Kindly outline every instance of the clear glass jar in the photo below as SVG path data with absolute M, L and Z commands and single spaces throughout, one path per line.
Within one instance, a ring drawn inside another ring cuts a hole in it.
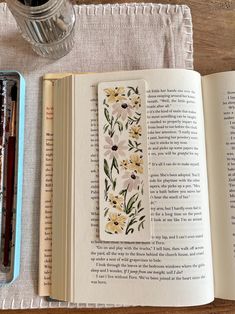
M 31 44 L 34 51 L 41 56 L 56 59 L 63 57 L 72 49 L 74 42 L 75 21 L 76 21 L 73 5 L 67 0 L 52 0 L 44 1 L 44 4 L 37 6 L 29 6 L 22 3 L 18 0 L 6 0 L 7 4 L 13 15 L 17 23 L 23 37 Z

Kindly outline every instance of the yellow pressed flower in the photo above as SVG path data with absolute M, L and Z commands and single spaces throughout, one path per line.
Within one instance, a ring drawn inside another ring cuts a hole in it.
M 135 94 L 136 95 L 132 95 L 130 99 L 132 107 L 134 108 L 138 108 L 141 107 L 141 99 L 139 95 Z
M 135 125 L 134 127 L 133 125 L 129 131 L 129 133 L 132 138 L 139 139 L 140 135 L 141 137 L 142 129 L 140 125 Z
M 128 160 L 123 160 L 120 164 L 120 167 L 121 165 L 122 169 L 127 170 L 128 168 L 128 164 L 129 164 Z
M 123 209 L 124 200 L 123 196 L 115 195 L 111 193 L 109 195 L 109 201 L 113 208 L 118 209 L 116 210 L 122 211 Z
M 130 160 L 129 169 L 141 174 L 143 173 L 143 161 L 142 156 L 140 156 L 137 154 L 133 154 L 130 156 Z
M 125 91 L 124 87 L 116 87 L 113 89 L 114 88 L 110 88 L 104 89 L 104 90 L 108 99 L 108 103 L 115 103 L 119 101 L 125 100 L 126 99 L 125 95 Z
M 122 233 L 127 219 L 127 217 L 119 213 L 109 213 L 109 216 L 108 221 L 109 221 L 106 225 L 106 230 L 107 232 L 116 233 Z

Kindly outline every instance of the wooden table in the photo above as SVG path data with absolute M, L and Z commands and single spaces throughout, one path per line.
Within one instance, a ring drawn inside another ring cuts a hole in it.
M 186 4 L 192 9 L 194 37 L 194 61 L 195 69 L 202 74 L 206 74 L 223 71 L 235 70 L 235 0 L 183 0 L 161 0 L 161 3 Z M 13 311 L 5 311 L 4 313 L 8 314 L 30 312 L 34 314 L 43 313 L 48 314 L 52 314 L 56 313 L 61 314 L 69 313 L 86 314 L 135 314 L 148 314 L 159 313 L 163 314 L 176 313 L 198 313 L 202 314 L 205 313 L 209 314 L 222 313 L 235 313 L 235 301 L 226 301 L 217 299 L 212 303 L 206 306 L 187 308 L 163 308 L 145 307 L 105 309 L 94 310 L 92 309 L 84 309 L 80 310 L 76 309 L 57 309 Z M 105 0 L 102 1 L 96 0 L 91 3 L 126 2 L 127 1 Z M 82 0 L 77 2 L 86 4 L 90 3 L 86 0 Z M 134 2 L 143 2 L 137 0 Z

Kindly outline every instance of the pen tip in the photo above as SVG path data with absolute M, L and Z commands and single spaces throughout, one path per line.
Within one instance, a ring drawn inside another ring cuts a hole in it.
M 12 101 L 17 101 L 17 88 L 16 83 L 12 86 L 11 91 L 11 97 Z

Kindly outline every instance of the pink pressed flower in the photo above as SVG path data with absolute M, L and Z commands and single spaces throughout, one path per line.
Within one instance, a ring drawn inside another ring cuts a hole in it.
M 114 104 L 113 105 L 113 110 L 112 114 L 121 117 L 122 120 L 124 120 L 128 117 L 126 116 L 132 116 L 133 114 L 133 109 L 130 102 L 128 101 L 122 100 L 124 101 L 118 101 Z
M 120 156 L 125 156 L 125 152 L 128 148 L 125 144 L 125 140 L 119 141 L 117 134 L 116 136 L 115 134 L 113 138 L 109 137 L 110 136 L 105 137 L 105 140 L 107 144 L 108 145 L 104 145 L 104 149 L 106 149 L 105 156 L 109 155 L 109 158 L 112 159 L 113 157 L 117 158 Z
M 140 184 L 140 178 L 133 172 L 125 172 L 125 174 L 121 177 L 124 179 L 126 179 L 123 184 L 124 184 L 125 188 L 126 187 L 128 186 L 128 190 L 130 193 L 133 189 L 136 190 L 137 190 Z

